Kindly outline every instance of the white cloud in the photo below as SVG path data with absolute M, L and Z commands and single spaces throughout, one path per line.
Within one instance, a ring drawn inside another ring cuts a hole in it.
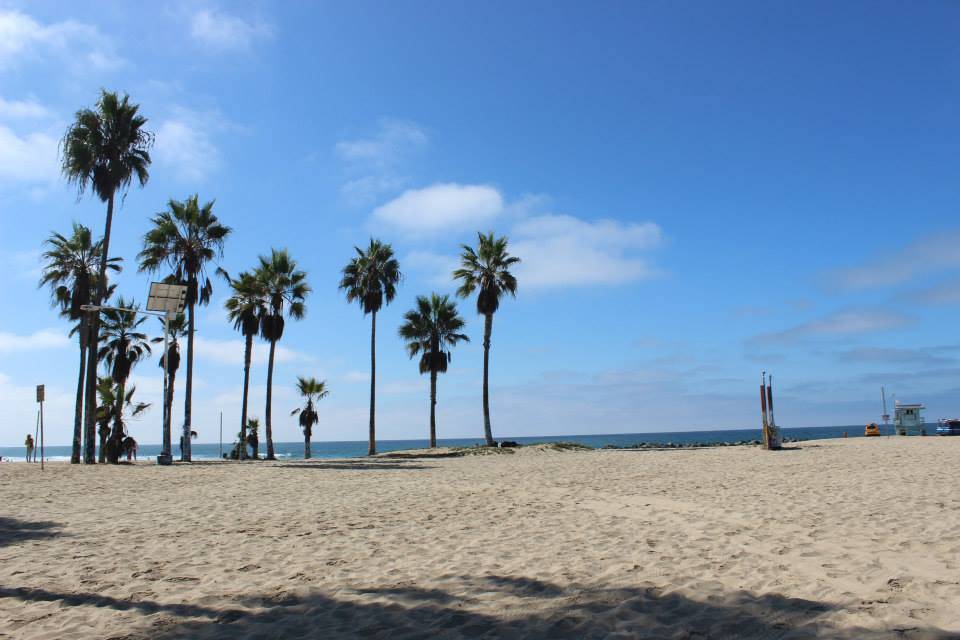
M 71 20 L 46 24 L 41 24 L 28 15 L 14 10 L 0 10 L 0 70 L 12 67 L 24 60 L 53 59 L 68 66 L 75 71 L 116 69 L 124 65 L 124 61 L 116 53 L 110 39 L 92 25 Z
M 57 349 L 67 347 L 73 344 L 66 333 L 52 329 L 42 329 L 28 335 L 19 335 L 7 332 L 0 332 L 0 353 L 29 352 L 47 349 Z
M 0 119 L 44 119 L 53 116 L 49 109 L 41 104 L 33 100 L 7 100 L 0 96 Z
M 440 183 L 421 189 L 408 190 L 393 200 L 375 209 L 373 213 L 373 222 L 386 225 L 408 233 L 432 233 L 445 230 L 470 229 L 485 226 L 504 212 L 504 201 L 499 191 L 488 185 L 464 185 L 453 183 Z
M 242 365 L 245 345 L 243 340 L 239 339 L 217 340 L 197 337 L 195 341 L 196 357 L 222 364 L 235 365 Z M 275 363 L 300 362 L 313 360 L 309 356 L 286 347 L 278 343 L 275 352 Z M 267 363 L 269 354 L 269 344 L 257 340 L 254 344 L 252 358 L 254 364 L 262 365 Z
M 192 182 L 203 180 L 221 166 L 221 155 L 211 136 L 211 132 L 224 127 L 215 114 L 208 114 L 177 107 L 170 118 L 161 121 L 156 132 L 154 155 L 158 164 L 170 168 L 179 179 Z
M 514 226 L 511 236 L 511 254 L 520 257 L 522 261 L 515 270 L 522 286 L 537 287 L 548 287 L 599 284 L 619 284 L 654 278 L 659 272 L 641 252 L 657 248 L 661 244 L 662 234 L 660 227 L 653 222 L 625 223 L 614 220 L 585 221 L 569 215 L 544 215 L 525 219 Z
M 897 251 L 888 253 L 855 267 L 835 269 L 828 273 L 829 285 L 845 289 L 868 289 L 902 284 L 920 276 L 945 270 L 960 268 L 960 230 L 953 230 L 922 238 L 908 244 Z
M 255 41 L 270 38 L 273 34 L 273 27 L 265 22 L 257 21 L 250 21 L 213 9 L 204 9 L 193 15 L 190 20 L 190 31 L 192 36 L 203 45 L 220 50 L 249 50 Z
M 864 309 L 848 309 L 835 312 L 819 319 L 806 322 L 783 331 L 757 336 L 748 341 L 753 344 L 783 344 L 795 342 L 801 339 L 844 336 L 851 336 L 894 329 L 906 325 L 910 320 L 902 314 L 877 308 L 866 308 Z
M 0 125 L 0 181 L 19 182 L 54 182 L 59 175 L 58 152 L 58 140 L 45 132 L 35 132 L 20 135 L 6 126 Z

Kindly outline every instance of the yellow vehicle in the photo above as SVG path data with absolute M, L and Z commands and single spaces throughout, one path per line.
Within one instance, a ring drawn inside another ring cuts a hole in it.
M 876 423 L 871 423 L 865 426 L 864 436 L 879 436 L 881 435 L 879 427 Z

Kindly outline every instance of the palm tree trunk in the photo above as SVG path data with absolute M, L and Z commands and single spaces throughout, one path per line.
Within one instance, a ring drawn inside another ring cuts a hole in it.
M 304 459 L 311 459 L 311 435 L 309 431 L 305 431 L 305 442 L 304 455 Z
M 368 455 L 376 455 L 375 419 L 375 391 L 376 369 L 376 352 L 375 348 L 376 344 L 376 311 L 372 311 L 371 348 L 371 376 L 370 399 L 369 428 L 369 438 Z
M 492 323 L 493 315 L 488 313 L 485 316 L 483 348 L 484 352 L 483 375 L 483 401 L 484 435 L 487 446 L 494 446 L 489 410 L 489 355 L 492 327 Z
M 436 392 L 437 384 L 437 373 L 435 370 L 431 372 L 431 385 L 430 398 L 431 402 L 430 415 L 430 448 L 434 448 L 437 446 L 436 441 L 436 424 L 435 413 L 437 401 L 437 396 Z
M 191 301 L 188 310 L 187 362 L 184 415 L 183 436 L 183 442 L 181 450 L 181 461 L 191 461 L 192 421 L 192 393 L 193 371 L 193 358 L 195 323 L 195 301 Z
M 99 311 L 91 312 L 89 323 L 86 384 L 86 398 L 84 462 L 88 464 L 95 464 L 97 392 L 96 394 L 100 318 Z M 111 191 L 107 201 L 107 210 L 99 269 L 99 278 L 95 290 L 94 305 L 102 305 L 108 288 L 106 278 L 114 203 L 114 195 Z
M 118 463 L 120 454 L 120 448 L 123 438 L 122 415 L 125 392 L 125 382 L 121 382 L 118 386 L 118 394 L 114 411 L 114 422 L 112 430 L 107 440 L 107 461 L 112 464 Z
M 83 424 L 84 385 L 86 365 L 86 314 L 81 314 L 79 335 L 80 351 L 80 364 L 79 368 L 75 407 L 74 426 L 71 457 L 71 464 L 79 464 L 81 460 Z
M 249 383 L 253 338 L 253 334 L 247 334 L 245 338 L 244 369 L 244 376 L 242 402 L 241 417 L 241 446 L 238 458 L 242 460 L 247 458 L 247 432 Z
M 103 432 L 98 434 L 99 438 L 99 452 L 98 463 L 106 463 L 106 449 L 107 437 L 108 433 L 105 429 Z
M 274 460 L 275 458 L 272 434 L 272 420 L 271 416 L 272 410 L 272 389 L 273 373 L 276 341 L 271 341 L 269 354 L 268 369 L 265 416 L 265 430 L 267 442 L 267 460 Z

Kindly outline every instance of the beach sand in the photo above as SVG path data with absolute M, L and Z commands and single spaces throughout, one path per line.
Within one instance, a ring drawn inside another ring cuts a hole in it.
M 656 451 L 535 452 L 460 458 L 348 460 L 289 463 L 213 463 L 161 468 L 147 462 L 128 467 L 50 465 L 0 464 L 0 637 L 5 638 L 634 638 L 960 638 L 960 438 L 914 437 L 803 442 L 776 454 L 753 447 Z

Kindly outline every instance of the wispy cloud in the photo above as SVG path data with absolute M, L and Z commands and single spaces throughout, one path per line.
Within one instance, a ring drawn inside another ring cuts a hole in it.
M 911 292 L 905 293 L 901 298 L 908 301 L 936 305 L 960 304 L 960 279 L 952 279 L 926 288 Z
M 196 357 L 221 364 L 234 365 L 242 365 L 245 345 L 243 340 L 237 339 L 218 340 L 198 337 L 195 341 Z M 275 353 L 275 362 L 280 363 L 313 361 L 310 356 L 278 344 Z M 269 345 L 257 341 L 254 345 L 252 357 L 255 364 L 267 364 L 269 352 Z
M 747 343 L 754 345 L 787 344 L 810 338 L 823 338 L 853 336 L 899 328 L 909 323 L 909 318 L 898 313 L 879 308 L 861 308 L 840 310 L 819 319 L 809 321 L 779 332 L 763 334 L 750 339 Z
M 334 154 L 344 162 L 348 178 L 341 188 L 341 192 L 348 201 L 356 205 L 369 204 L 387 192 L 394 192 L 407 182 L 402 165 L 415 154 L 427 146 L 428 137 L 425 131 L 414 122 L 388 118 L 383 118 L 378 121 L 376 130 L 372 135 L 339 141 L 334 147 Z
M 903 284 L 920 276 L 946 270 L 960 268 L 960 230 L 950 230 L 938 234 L 921 238 L 908 244 L 896 251 L 877 257 L 857 266 L 835 269 L 827 272 L 826 279 L 830 287 L 851 290 L 878 288 Z
M 274 30 L 272 25 L 262 20 L 249 20 L 214 9 L 203 9 L 192 15 L 190 19 L 190 34 L 201 44 L 219 51 L 249 51 L 255 42 L 272 38 Z
M 956 347 L 901 348 L 893 347 L 861 347 L 836 352 L 834 356 L 836 360 L 846 363 L 867 364 L 883 364 L 914 365 L 931 367 L 956 364 L 956 359 L 945 354 L 950 351 L 955 351 Z
M 94 26 L 86 23 L 71 20 L 42 24 L 27 14 L 14 10 L 0 10 L 0 71 L 13 67 L 28 61 L 55 61 L 66 65 L 74 71 L 99 71 L 115 69 L 124 66 L 125 62 L 116 52 L 111 39 Z
M 41 119 L 51 118 L 52 113 L 48 108 L 32 99 L 24 100 L 8 100 L 0 96 L 0 119 L 6 120 Z
M 48 349 L 57 349 L 66 347 L 72 344 L 65 332 L 49 329 L 43 329 L 27 335 L 21 335 L 5 332 L 0 332 L 0 353 L 29 352 Z
M 663 231 L 653 222 L 629 223 L 613 220 L 586 221 L 569 215 L 544 215 L 523 220 L 513 227 L 511 252 L 523 260 L 516 270 L 525 287 L 554 287 L 597 284 L 613 285 L 649 279 L 657 276 L 659 271 L 643 253 L 660 247 Z

